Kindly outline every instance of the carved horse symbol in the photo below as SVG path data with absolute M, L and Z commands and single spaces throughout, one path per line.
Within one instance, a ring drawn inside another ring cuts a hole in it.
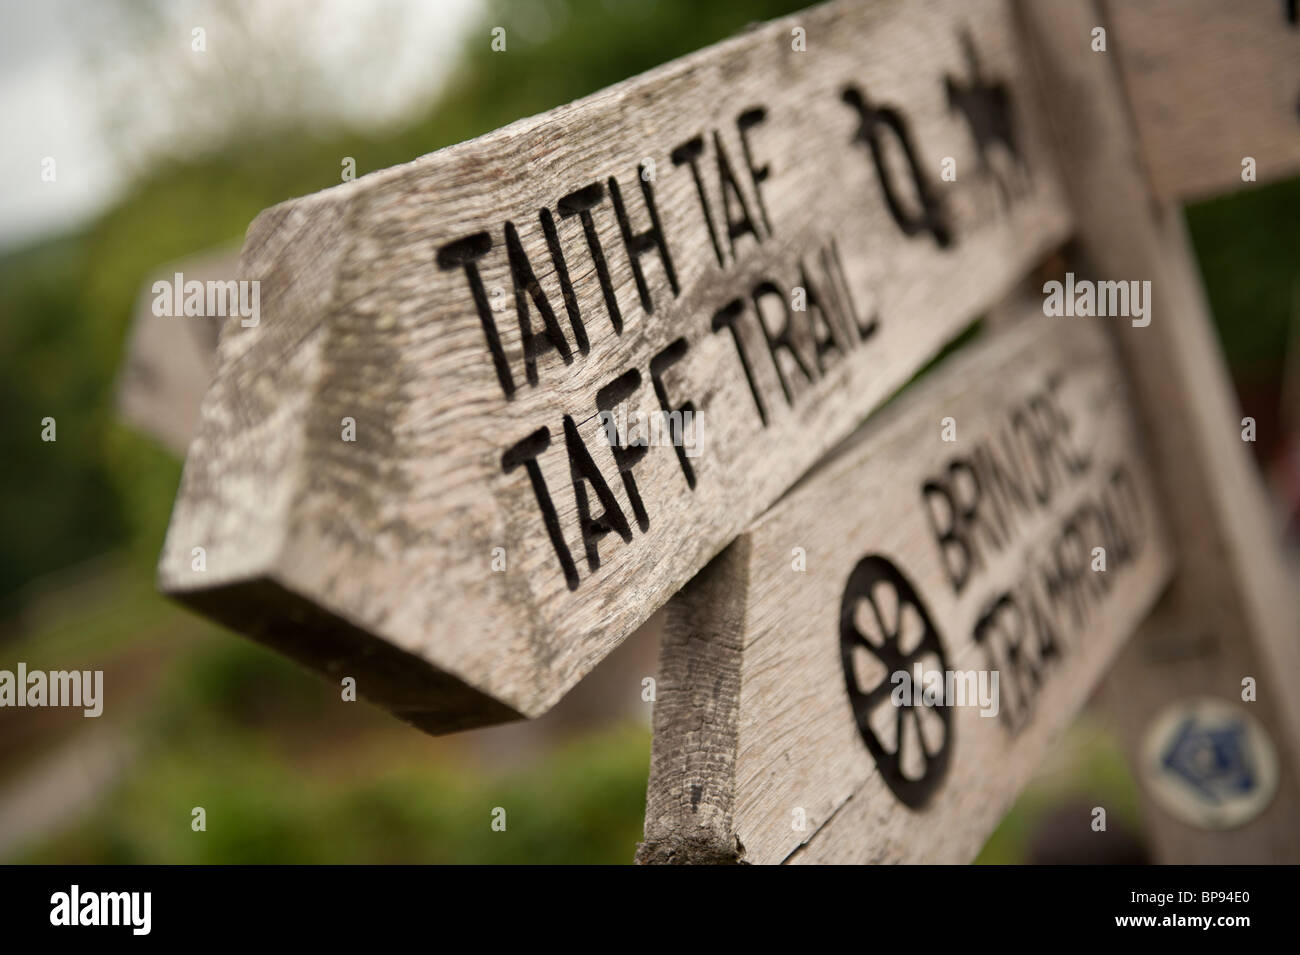
M 1005 205 L 1010 206 L 1012 189 L 1008 179 L 1015 175 L 1028 176 L 1014 123 L 1010 93 L 1005 83 L 987 81 L 982 74 L 977 52 L 969 33 L 963 31 L 960 38 L 970 79 L 965 82 L 950 75 L 944 77 L 950 110 L 958 110 L 964 116 L 976 145 L 980 173 L 994 177 Z M 990 159 L 995 146 L 1004 150 L 1011 165 L 1011 170 L 999 171 Z

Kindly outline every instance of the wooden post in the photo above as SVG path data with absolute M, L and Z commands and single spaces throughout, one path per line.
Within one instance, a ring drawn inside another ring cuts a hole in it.
M 1152 196 L 1138 149 L 1139 140 L 1113 52 L 1093 52 L 1094 29 L 1108 28 L 1107 44 L 1122 47 L 1126 38 L 1093 4 L 1071 0 L 1021 0 L 1019 8 L 1050 114 L 1078 228 L 1081 268 L 1099 278 L 1151 281 L 1150 325 L 1115 324 L 1115 334 L 1130 373 L 1160 480 L 1160 496 L 1169 516 L 1178 567 L 1172 588 L 1111 671 L 1106 698 L 1125 728 L 1128 747 L 1143 776 L 1151 768 L 1142 751 L 1156 712 L 1173 700 L 1210 696 L 1251 714 L 1262 723 L 1283 760 L 1276 796 L 1263 814 L 1238 828 L 1210 832 L 1183 824 L 1145 789 L 1144 813 L 1160 859 L 1169 862 L 1300 861 L 1300 703 L 1294 684 L 1300 676 L 1300 635 L 1294 587 L 1289 585 L 1260 481 L 1241 438 L 1241 422 L 1177 207 Z M 1229 151 L 1235 175 L 1252 146 L 1242 142 Z M 1243 703 L 1243 679 L 1257 681 L 1257 701 Z M 1229 173 L 1219 170 L 1197 181 L 1223 180 Z M 1220 143 L 1207 153 L 1225 161 Z M 1205 127 L 1202 137 L 1219 135 Z

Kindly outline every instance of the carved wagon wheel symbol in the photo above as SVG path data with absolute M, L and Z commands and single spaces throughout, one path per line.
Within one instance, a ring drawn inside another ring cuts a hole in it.
M 948 767 L 952 732 L 950 708 L 922 702 L 942 723 L 943 737 L 935 749 L 928 748 L 921 723 L 923 715 L 910 702 L 896 708 L 896 732 L 894 750 L 888 749 L 870 724 L 871 712 L 889 699 L 894 687 L 889 678 L 899 670 L 911 673 L 914 664 L 931 655 L 938 657 L 940 669 L 947 671 L 947 662 L 941 639 L 928 613 L 912 585 L 889 560 L 873 554 L 857 562 L 845 586 L 840 615 L 840 645 L 847 690 L 859 732 L 884 779 L 899 800 L 911 808 L 921 808 L 941 783 Z M 854 663 L 854 650 L 861 648 L 884 665 L 884 675 L 878 684 L 866 689 L 860 686 Z M 902 771 L 908 757 L 905 728 L 910 719 L 914 724 L 914 735 L 925 770 L 918 778 L 910 778 Z M 862 602 L 868 604 L 882 640 L 874 642 L 858 628 L 855 618 Z M 904 651 L 902 642 L 905 620 L 919 619 L 922 631 L 920 642 Z M 894 601 L 882 600 L 882 590 L 893 592 Z

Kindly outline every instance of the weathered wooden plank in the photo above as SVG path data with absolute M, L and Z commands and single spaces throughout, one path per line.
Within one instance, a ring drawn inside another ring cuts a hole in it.
M 238 249 L 212 250 L 162 268 L 144 284 L 134 312 L 118 383 L 118 409 L 124 419 L 180 456 L 184 455 L 197 425 L 201 401 L 215 371 L 218 335 L 225 316 L 169 314 L 158 303 L 161 292 L 158 282 L 171 286 L 179 280 L 201 282 L 238 280 Z
M 1300 172 L 1300 10 L 1294 0 L 1259 0 L 1229 4 L 1218 0 L 1108 0 L 1093 25 L 1107 28 L 1108 55 L 1118 57 L 1141 144 L 1142 157 L 1156 195 L 1165 200 L 1202 198 L 1243 187 L 1243 160 L 1253 158 L 1256 182 L 1284 178 Z
M 848 862 L 969 861 L 1167 582 L 1171 562 L 1118 362 L 1097 319 L 1046 318 L 1036 303 L 1036 317 L 961 353 L 874 420 L 763 516 L 670 604 L 654 721 L 655 735 L 642 861 Z M 965 705 L 915 706 L 899 676 L 924 671 L 972 674 Z
M 1002 1 L 829 3 L 755 30 L 578 102 L 407 164 L 265 211 L 249 229 L 242 273 L 261 282 L 261 323 L 228 334 L 188 460 L 158 574 L 164 590 L 329 672 L 357 676 L 362 692 L 435 732 L 543 712 L 1035 259 L 1068 231 Z M 689 409 L 696 418 L 677 446 L 610 447 L 598 406 L 653 416 Z M 944 157 L 955 160 L 956 182 L 941 181 Z M 343 418 L 355 420 L 355 442 L 341 440 Z M 204 547 L 206 569 L 194 570 L 193 548 Z

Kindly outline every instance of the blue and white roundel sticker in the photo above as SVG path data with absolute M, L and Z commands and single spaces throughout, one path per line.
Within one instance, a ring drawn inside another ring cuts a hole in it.
M 1230 829 L 1246 824 L 1266 808 L 1277 789 L 1279 771 L 1276 751 L 1263 726 L 1248 710 L 1248 704 L 1235 704 L 1221 699 L 1202 697 L 1179 701 L 1162 710 L 1149 727 L 1143 745 L 1141 760 L 1144 783 L 1158 803 L 1179 820 L 1203 829 Z

